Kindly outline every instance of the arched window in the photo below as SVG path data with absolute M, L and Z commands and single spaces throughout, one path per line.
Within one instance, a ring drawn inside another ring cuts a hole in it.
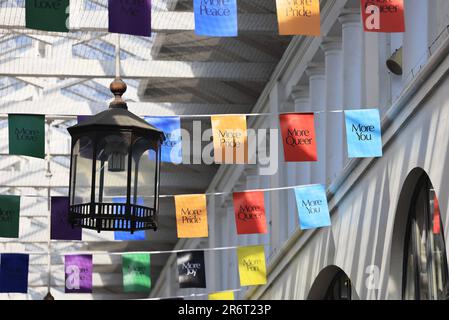
M 343 271 L 339 271 L 334 277 L 331 282 L 325 295 L 324 300 L 351 300 L 351 295 L 352 287 L 351 282 L 347 275 Z
M 410 300 L 434 300 L 449 299 L 448 290 L 448 270 L 444 235 L 439 206 L 435 191 L 427 174 L 423 170 L 414 189 L 409 211 L 405 241 L 403 269 L 403 299 Z
M 343 270 L 336 266 L 328 266 L 321 271 L 315 280 L 309 292 L 308 300 L 348 300 L 357 299 L 357 293 L 353 289 L 351 281 L 347 275 Z

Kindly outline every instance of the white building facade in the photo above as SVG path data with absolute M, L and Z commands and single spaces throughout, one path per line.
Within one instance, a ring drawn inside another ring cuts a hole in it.
M 329 228 L 305 231 L 299 229 L 296 205 L 293 190 L 265 192 L 265 205 L 269 230 L 266 235 L 236 236 L 232 196 L 208 197 L 209 239 L 179 240 L 176 249 L 211 248 L 234 246 L 265 245 L 268 271 L 268 285 L 244 288 L 236 294 L 238 298 L 256 299 L 446 299 L 448 287 L 447 247 L 444 242 L 449 232 L 448 199 L 449 128 L 446 121 L 449 117 L 449 83 L 447 76 L 449 69 L 449 3 L 445 0 L 405 0 L 406 32 L 402 34 L 364 33 L 358 1 L 328 0 L 321 3 L 322 37 L 297 37 L 293 39 L 252 111 L 258 113 L 327 111 L 316 114 L 316 124 L 319 162 L 313 163 L 284 163 L 281 144 L 278 150 L 269 150 L 279 154 L 279 167 L 275 175 L 260 175 L 261 166 L 222 166 L 210 184 L 208 192 L 236 191 L 316 184 L 326 184 L 332 223 Z M 384 157 L 375 159 L 347 159 L 342 110 L 376 108 L 381 111 Z M 209 292 L 240 289 L 235 249 L 206 252 L 207 283 Z M 173 254 L 164 267 L 151 295 L 155 297 L 187 296 L 204 291 L 179 289 L 172 277 L 177 274 L 176 258 Z M 389 72 L 385 62 L 399 48 L 403 49 L 402 77 Z M 279 128 L 276 117 L 251 117 L 249 128 Z

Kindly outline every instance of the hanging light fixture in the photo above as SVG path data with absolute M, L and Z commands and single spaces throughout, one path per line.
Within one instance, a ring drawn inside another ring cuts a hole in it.
M 100 231 L 129 231 L 133 233 L 138 230 L 152 229 L 157 231 L 157 222 L 160 170 L 161 144 L 165 139 L 163 133 L 129 111 L 125 102 L 122 97 L 126 90 L 126 85 L 118 76 L 111 84 L 110 89 L 115 97 L 108 109 L 68 129 L 72 139 L 69 194 L 70 203 L 69 208 L 69 222 L 74 226 Z
M 403 58 L 402 56 L 403 50 L 402 46 L 401 48 L 397 49 L 387 61 L 386 64 L 389 71 L 396 75 L 402 75 L 403 73 L 403 62 L 402 64 Z

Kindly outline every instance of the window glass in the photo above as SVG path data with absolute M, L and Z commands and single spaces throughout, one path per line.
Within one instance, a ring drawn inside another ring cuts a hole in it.
M 405 251 L 404 270 L 404 287 L 403 298 L 409 300 L 436 300 L 447 299 L 448 295 L 448 275 L 444 236 L 442 226 L 440 210 L 437 197 L 429 179 L 427 175 L 423 174 L 415 188 L 410 209 Z

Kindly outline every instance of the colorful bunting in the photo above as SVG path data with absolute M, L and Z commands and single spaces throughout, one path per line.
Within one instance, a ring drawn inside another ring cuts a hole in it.
M 92 255 L 65 255 L 65 293 L 92 293 L 92 276 L 93 268 Z
M 361 7 L 363 24 L 365 32 L 384 32 L 389 33 L 400 32 L 404 32 L 405 28 L 404 5 L 403 0 L 361 0 Z
M 73 227 L 69 222 L 69 197 L 51 197 L 51 240 L 65 240 L 78 241 L 82 240 L 82 229 L 79 227 Z
M 151 0 L 109 0 L 108 4 L 109 20 L 109 32 L 116 33 L 151 37 Z
M 26 27 L 32 29 L 59 32 L 69 32 L 69 0 L 25 0 L 25 13 Z
M 195 30 L 195 34 L 200 36 L 233 37 L 238 35 L 237 10 L 237 0 L 194 0 Z
M 276 0 L 277 13 L 279 29 L 279 35 L 297 35 L 316 36 L 320 36 L 320 1 L 318 0 Z
M 267 233 L 266 217 L 264 203 L 264 193 L 260 191 L 255 192 L 241 192 L 233 194 L 234 209 L 237 232 L 237 234 L 263 234 Z
M 180 288 L 206 288 L 206 275 L 205 266 L 204 251 L 194 251 L 190 252 L 177 252 L 177 263 L 179 278 L 179 282 Z
M 315 134 L 314 117 L 314 113 L 291 113 L 287 114 L 282 114 L 279 116 L 284 150 L 284 157 L 286 162 L 312 162 L 317 161 L 317 148 Z
M 162 145 L 161 152 L 161 161 L 169 163 L 180 164 L 182 163 L 182 159 L 181 124 L 180 117 L 144 117 L 147 122 L 163 132 L 166 139 Z
M 19 231 L 20 209 L 20 196 L 0 195 L 0 238 L 19 238 Z
M 228 292 L 223 292 L 213 293 L 208 295 L 208 300 L 219 300 L 224 301 L 229 300 L 233 300 L 235 299 L 233 291 L 226 291 Z
M 226 116 L 220 115 L 220 116 L 211 116 L 214 150 L 214 154 L 215 162 L 219 164 L 246 164 L 248 161 L 247 130 L 246 116 Z
M 20 155 L 34 157 L 44 159 L 45 157 L 45 115 L 30 115 L 10 114 L 8 118 L 9 126 L 9 154 L 14 155 Z
M 237 250 L 238 264 L 239 268 L 240 282 L 241 286 L 263 285 L 267 283 L 266 274 L 266 267 L 264 247 L 262 246 L 250 246 L 248 247 L 239 247 Z
M 124 292 L 149 292 L 151 288 L 150 263 L 150 254 L 127 254 L 122 256 L 123 280 Z
M 366 109 L 364 110 L 355 110 L 345 111 L 346 132 L 348 148 L 348 154 L 349 158 L 359 158 L 382 157 L 382 148 L 381 127 L 379 111 L 376 109 Z
M 177 232 L 178 238 L 195 238 L 208 237 L 208 227 L 207 210 L 206 195 L 180 195 L 175 197 Z
M 304 186 L 295 188 L 295 193 L 300 223 L 301 230 L 311 229 L 329 226 L 331 225 L 330 217 L 327 200 L 325 188 L 323 185 L 314 185 L 312 186 Z
M 28 289 L 28 281 L 29 259 L 29 255 L 25 254 L 12 254 L 2 253 L 0 256 L 0 293 L 27 293 Z

